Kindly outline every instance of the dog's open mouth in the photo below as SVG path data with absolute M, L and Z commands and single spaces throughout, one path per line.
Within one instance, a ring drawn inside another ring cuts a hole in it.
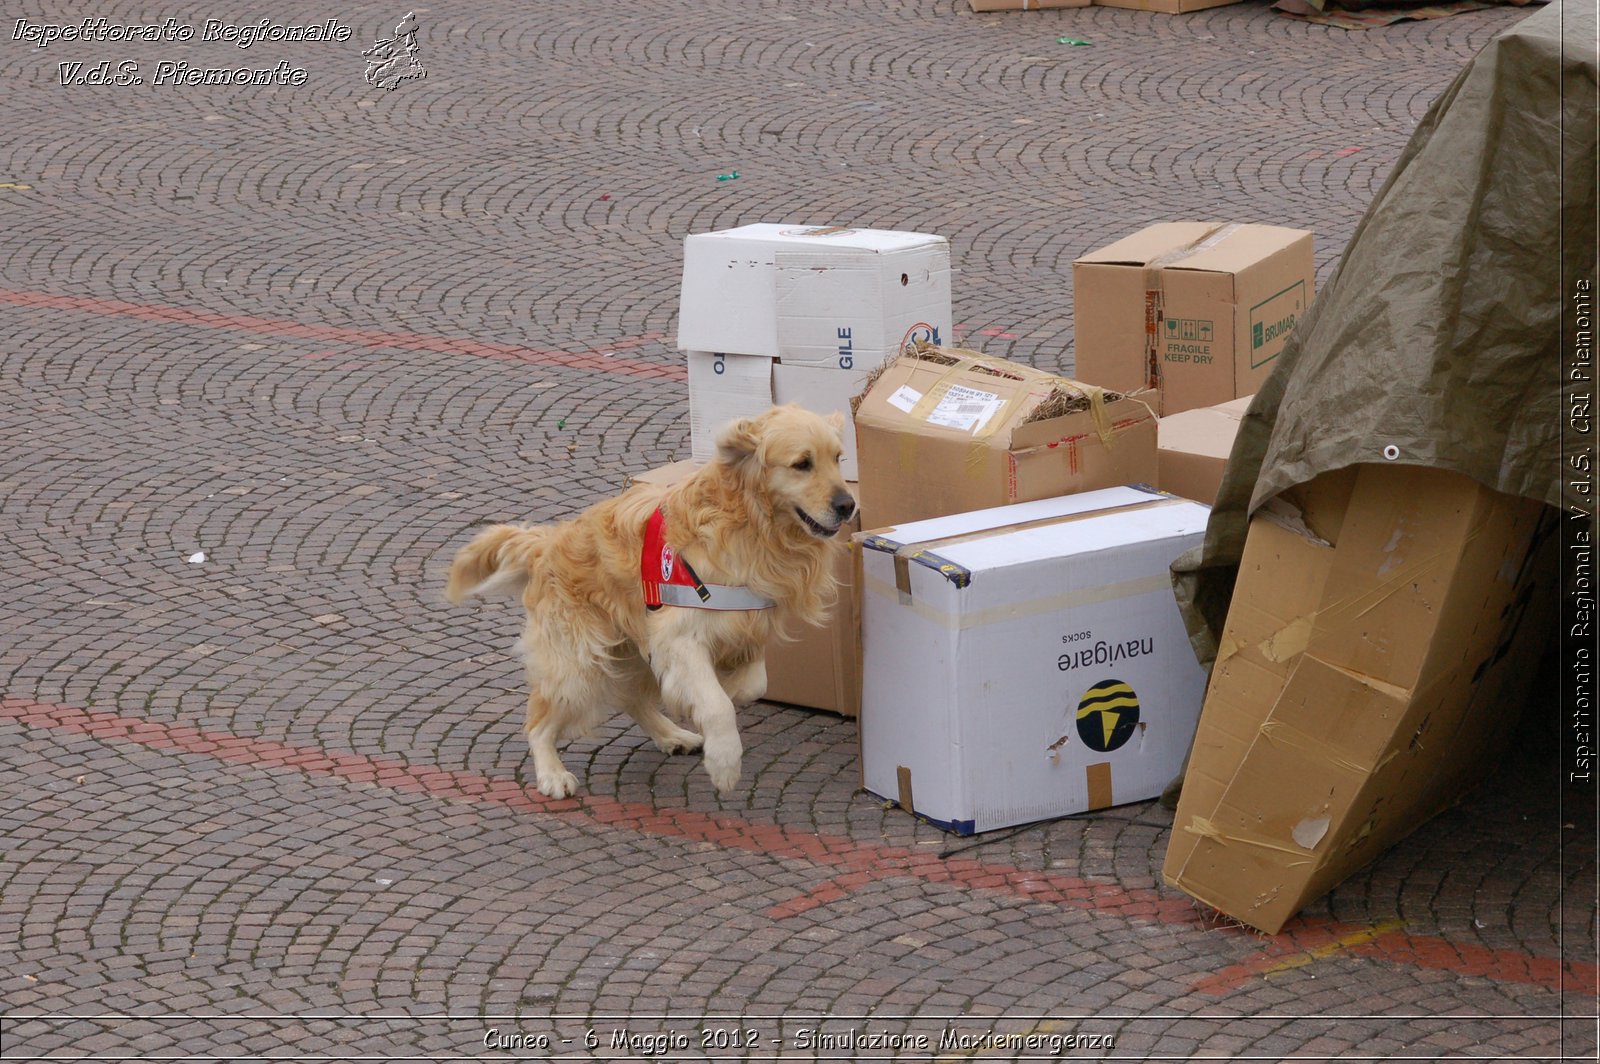
M 808 530 L 813 534 L 821 538 L 831 538 L 839 531 L 839 525 L 830 528 L 821 524 L 813 519 L 800 507 L 796 505 L 795 510 Z

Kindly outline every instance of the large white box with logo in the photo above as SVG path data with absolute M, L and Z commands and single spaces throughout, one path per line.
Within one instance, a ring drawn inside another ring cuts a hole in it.
M 1203 538 L 1209 508 L 1141 487 L 1120 487 L 996 508 L 859 533 L 862 563 L 863 700 L 860 719 L 865 787 L 952 832 L 967 834 L 1155 797 L 1179 771 L 1196 728 L 1206 675 L 1194 658 L 1170 583 L 1169 564 Z
M 679 349 L 779 357 L 787 364 L 845 369 L 871 369 L 913 336 L 944 343 L 951 333 L 949 241 L 937 235 L 833 226 L 810 226 L 761 223 L 686 237 L 678 329 Z

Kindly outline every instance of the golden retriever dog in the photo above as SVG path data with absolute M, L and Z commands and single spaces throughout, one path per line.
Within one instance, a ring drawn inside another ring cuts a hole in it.
M 757 700 L 766 690 L 765 647 L 771 634 L 792 622 L 820 625 L 836 594 L 832 553 L 841 547 L 835 536 L 857 507 L 840 473 L 842 416 L 825 417 L 787 405 L 728 425 L 718 436 L 716 457 L 685 480 L 669 486 L 640 484 L 561 523 L 535 527 L 497 525 L 485 529 L 455 555 L 445 593 L 453 603 L 472 596 L 520 596 L 527 613 L 520 648 L 531 689 L 524 727 L 541 793 L 559 799 L 574 793 L 578 781 L 560 762 L 556 742 L 585 736 L 620 710 L 633 718 L 665 753 L 704 751 L 704 766 L 718 792 L 727 794 L 740 780 L 742 751 L 735 708 Z M 665 586 L 668 573 L 691 586 Z M 647 604 L 656 580 L 655 593 L 665 605 Z

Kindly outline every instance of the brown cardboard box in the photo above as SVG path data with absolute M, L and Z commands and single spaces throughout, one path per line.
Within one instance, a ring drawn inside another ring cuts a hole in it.
M 1153 483 L 1156 476 L 1156 419 L 1144 403 L 1098 391 L 1017 363 L 957 349 L 927 348 L 903 355 L 877 375 L 855 407 L 861 478 L 862 527 L 873 528 L 1131 483 Z
M 829 711 L 852 717 L 859 715 L 861 685 L 860 596 L 855 576 L 858 566 L 850 556 L 860 549 L 850 543 L 835 565 L 840 590 L 830 621 L 822 627 L 798 626 L 790 633 L 794 638 L 787 640 L 772 639 L 767 648 L 768 683 L 764 700 Z M 700 462 L 685 460 L 634 475 L 630 481 L 640 483 L 670 484 L 682 479 L 701 466 Z M 861 529 L 859 514 L 838 533 L 844 540 Z M 859 496 L 858 485 L 849 484 L 851 491 Z
M 1315 285 L 1311 232 L 1264 225 L 1176 222 L 1156 224 L 1078 259 L 1074 264 L 1076 319 L 1076 377 L 1086 382 L 1126 393 L 1153 386 L 1161 391 L 1159 414 L 1169 415 L 1255 393 L 1269 374 L 1291 328 L 1309 306 Z
M 1181 14 L 1239 2 L 1239 0 L 1093 0 L 1097 6 L 1107 6 L 1172 14 Z
M 1552 585 L 1552 538 L 1540 504 L 1495 493 L 1458 474 L 1418 467 L 1366 465 L 1325 475 L 1297 490 L 1296 505 L 1260 512 L 1253 518 L 1162 870 L 1166 881 L 1228 915 L 1268 933 L 1448 805 L 1483 775 L 1485 758 L 1500 750 L 1517 721 L 1518 692 L 1534 665 Z
M 1253 397 L 1247 396 L 1216 406 L 1196 409 L 1161 418 L 1158 424 L 1158 487 L 1163 491 L 1210 505 L 1214 503 L 1240 423 Z
M 1092 0 L 968 0 L 972 11 L 980 12 L 1052 9 L 1090 6 Z M 1235 0 L 1226 0 L 1227 3 Z
M 836 562 L 838 597 L 828 624 L 820 628 L 801 626 L 792 631 L 793 641 L 772 640 L 767 648 L 767 700 L 830 711 L 849 717 L 859 716 L 862 689 L 861 596 L 856 578 L 858 546 L 850 541 Z M 859 513 L 838 535 L 847 538 L 860 530 Z

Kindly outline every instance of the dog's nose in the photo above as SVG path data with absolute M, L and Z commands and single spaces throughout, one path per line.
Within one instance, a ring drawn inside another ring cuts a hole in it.
M 833 496 L 832 507 L 835 514 L 841 522 L 848 520 L 852 517 L 856 510 L 856 501 L 848 492 L 840 491 Z

